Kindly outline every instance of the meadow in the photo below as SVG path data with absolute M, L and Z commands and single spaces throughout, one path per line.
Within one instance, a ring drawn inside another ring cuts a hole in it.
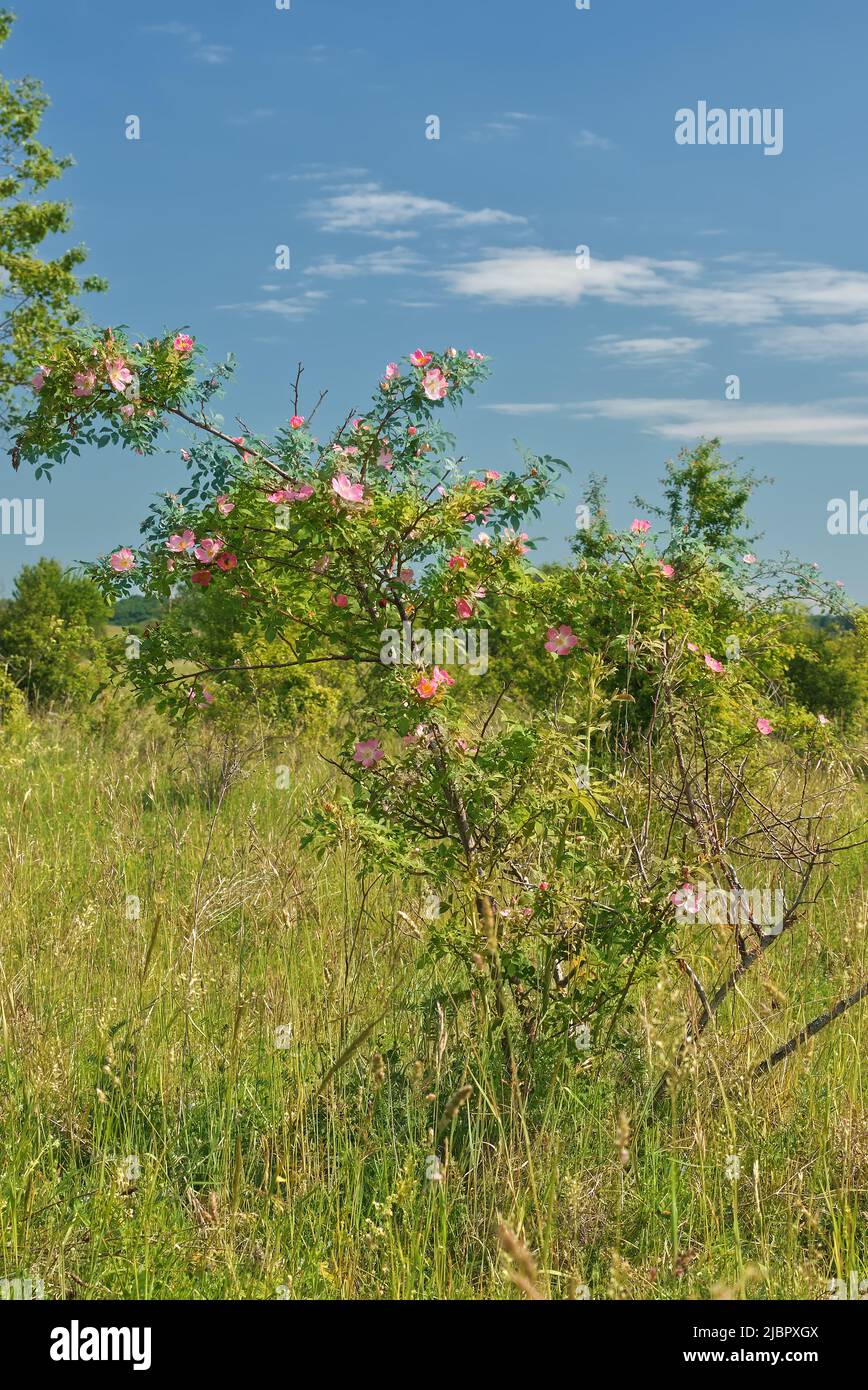
M 351 851 L 301 847 L 304 817 L 336 780 L 315 733 L 225 735 L 207 727 L 179 738 L 151 714 L 127 714 L 108 729 L 46 714 L 0 743 L 0 896 L 2 900 L 0 1128 L 0 1276 L 43 1280 L 45 1298 L 248 1299 L 565 1299 L 823 1298 L 856 1295 L 868 1265 L 868 1118 L 865 1111 L 866 1009 L 853 1007 L 757 1080 L 754 1065 L 868 974 L 864 847 L 835 859 L 825 891 L 735 992 L 655 1108 L 654 1087 L 676 1051 L 693 995 L 681 959 L 704 974 L 732 957 L 727 930 L 684 925 L 670 953 L 630 991 L 626 1046 L 581 1048 L 529 1084 L 510 1077 L 465 974 L 427 949 L 428 923 L 418 881 L 364 867 Z M 864 797 L 857 780 L 848 791 L 848 820 L 857 821 Z

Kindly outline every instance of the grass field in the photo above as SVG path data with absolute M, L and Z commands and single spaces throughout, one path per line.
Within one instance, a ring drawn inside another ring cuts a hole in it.
M 657 1113 L 649 1102 L 690 1006 L 689 986 L 673 960 L 634 1001 L 632 1053 L 577 1053 L 568 1070 L 524 1093 L 505 1082 L 501 1056 L 488 1054 L 473 1002 L 451 994 L 467 985 L 425 959 L 418 891 L 384 876 L 363 876 L 348 856 L 319 857 L 299 847 L 303 814 L 333 775 L 307 737 L 231 765 L 217 745 L 185 749 L 145 722 L 105 738 L 48 719 L 0 748 L 0 844 L 2 1068 L 0 1072 L 0 1276 L 43 1280 L 46 1298 L 510 1298 L 825 1298 L 830 1280 L 868 1277 L 868 1117 L 865 1110 L 866 1006 L 854 1007 L 757 1083 L 747 1083 L 748 1068 L 868 975 L 864 848 L 839 861 L 824 897 L 762 963 Z M 729 960 L 722 942 L 687 936 L 680 949 L 709 966 Z M 275 788 L 275 763 L 292 767 L 289 790 Z M 518 1237 L 504 1251 L 499 1221 Z M 429 1160 L 436 1149 L 444 1157 L 438 1181 Z

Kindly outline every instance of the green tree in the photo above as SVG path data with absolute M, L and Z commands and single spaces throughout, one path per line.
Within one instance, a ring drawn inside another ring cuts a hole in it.
M 40 197 L 43 191 L 72 165 L 71 157 L 58 157 L 36 138 L 49 100 L 37 79 L 26 77 L 11 81 L 0 75 L 0 425 L 15 417 L 15 395 L 29 380 L 36 366 L 49 357 L 56 343 L 82 318 L 77 301 L 78 293 L 104 290 L 107 282 L 93 275 L 80 279 L 76 272 L 88 254 L 83 246 L 68 247 L 55 257 L 42 257 L 37 253 L 47 238 L 67 233 L 72 225 L 69 203 Z M 0 47 L 7 41 L 16 16 L 4 9 L 0 13 Z
M 57 561 L 42 558 L 35 566 L 25 566 L 16 581 L 13 597 L 0 607 L 0 664 L 20 689 L 25 690 L 31 703 L 81 702 L 87 699 L 106 675 L 106 646 L 103 630 L 110 608 L 89 579 L 65 573 Z
M 636 502 L 667 522 L 673 538 L 680 533 L 704 544 L 709 550 L 731 557 L 755 538 L 748 533 L 749 521 L 747 510 L 752 493 L 765 480 L 746 470 L 740 470 L 738 463 L 722 459 L 720 455 L 720 439 L 702 440 L 698 446 L 680 450 L 677 460 L 667 460 L 662 486 L 666 506 L 657 507 L 637 497 Z

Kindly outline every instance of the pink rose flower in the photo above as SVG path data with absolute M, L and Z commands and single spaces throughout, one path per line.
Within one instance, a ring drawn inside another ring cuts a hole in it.
M 384 751 L 375 737 L 364 741 L 357 742 L 354 750 L 353 759 L 366 769 L 373 768 L 384 755 Z
M 629 529 L 631 533 L 638 534 L 644 534 L 650 531 L 651 525 L 650 521 L 638 518 L 634 518 L 631 523 Z
M 118 358 L 107 361 L 106 370 L 109 382 L 117 392 L 121 393 L 133 382 L 133 377 L 123 358 Z
M 428 399 L 432 401 L 442 400 L 446 396 L 448 389 L 448 383 L 446 377 L 439 368 L 433 368 L 425 374 L 422 380 L 422 386 L 423 392 Z
M 557 627 L 550 627 L 546 632 L 547 639 L 544 645 L 545 649 L 557 656 L 567 655 L 578 644 L 578 639 L 569 625 L 561 625 Z
M 73 394 L 77 397 L 83 397 L 88 396 L 93 393 L 96 383 L 96 376 L 93 371 L 75 373 L 73 387 Z
M 300 429 L 304 423 L 304 417 L 295 414 L 290 421 L 291 428 L 295 430 Z
M 749 552 L 742 556 L 743 562 L 747 564 L 752 564 L 756 563 L 756 557 L 753 553 Z
M 455 603 L 455 609 L 458 617 L 466 620 L 472 616 L 473 612 L 473 607 L 466 599 L 460 598 Z
M 347 608 L 349 600 L 347 594 L 339 593 L 332 596 L 332 603 L 337 607 L 343 609 Z
M 178 333 L 175 337 L 172 345 L 174 349 L 179 352 L 188 352 L 192 350 L 194 345 L 194 338 L 188 334 L 182 333 Z
M 716 674 L 722 673 L 725 670 L 723 664 L 718 660 L 714 658 L 709 654 L 705 652 L 704 657 L 704 662 L 709 670 Z
M 413 365 L 421 368 L 427 366 L 432 359 L 432 354 L 417 348 L 410 356 L 410 360 Z
M 215 559 L 223 547 L 223 543 L 219 539 L 207 537 L 201 540 L 194 550 L 195 557 L 203 564 L 209 564 Z
M 448 568 L 455 570 L 467 570 L 467 561 L 461 554 L 457 554 L 450 557 L 448 561 Z
M 685 882 L 680 889 L 675 890 L 670 896 L 670 902 L 676 907 L 680 908 L 685 912 L 692 915 L 696 914 L 700 908 L 699 898 L 695 888 L 690 882 Z
M 360 503 L 364 497 L 364 489 L 362 483 L 351 483 L 347 475 L 342 473 L 335 476 L 331 483 L 332 489 L 339 498 L 348 503 Z
M 170 536 L 166 543 L 166 548 L 172 552 L 177 553 L 182 553 L 195 545 L 196 541 L 194 533 L 190 529 L 186 529 L 181 533 Z
M 40 366 L 33 375 L 30 382 L 33 391 L 37 393 L 41 391 L 47 378 L 50 374 L 50 369 L 44 366 Z
M 760 735 L 765 736 L 769 735 L 772 731 L 773 727 L 768 719 L 764 718 L 758 718 L 756 721 L 756 728 Z
M 210 584 L 212 577 L 211 573 L 207 570 L 196 570 L 191 574 L 191 579 L 194 584 L 204 587 L 206 587 Z
M 231 570 L 237 567 L 238 563 L 237 557 L 235 553 L 227 552 L 223 552 L 216 556 L 216 565 L 221 571 L 226 572 Z
M 228 516 L 235 507 L 235 503 L 231 501 L 227 495 L 219 495 L 215 500 L 215 505 L 217 509 L 222 516 Z
M 668 579 L 672 579 L 675 574 L 674 568 L 670 563 L 660 562 L 660 570 L 663 576 Z
M 133 569 L 135 565 L 135 557 L 133 551 L 127 547 L 123 547 L 111 555 L 109 563 L 113 571 L 117 573 L 127 572 Z

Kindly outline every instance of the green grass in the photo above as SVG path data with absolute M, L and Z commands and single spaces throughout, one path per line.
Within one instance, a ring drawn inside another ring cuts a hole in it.
M 587 1288 L 592 1298 L 825 1298 L 829 1278 L 868 1277 L 868 1123 L 864 1103 L 866 1005 L 852 1009 L 760 1082 L 748 1084 L 749 1067 L 866 976 L 864 849 L 839 861 L 822 902 L 767 956 L 655 1116 L 649 1096 L 676 1043 L 689 1002 L 686 980 L 669 961 L 633 1004 L 634 1051 L 595 1058 L 593 1049 L 525 1093 L 509 1085 L 472 999 L 451 1001 L 447 969 L 426 962 L 416 889 L 379 874 L 364 878 L 345 854 L 322 859 L 299 849 L 302 816 L 331 776 L 307 740 L 290 740 L 247 762 L 221 799 L 218 746 L 185 751 L 146 723 L 104 740 L 46 720 L 16 742 L 0 744 L 1 1065 L 0 1074 L 0 1275 L 44 1279 L 46 1298 L 478 1298 L 521 1297 L 496 1233 L 502 1219 L 534 1254 L 539 1291 L 557 1299 Z M 732 949 L 715 938 L 682 944 L 713 975 Z M 443 1182 L 426 1181 L 426 1159 L 441 1129 L 449 1134 Z M 462 1084 L 472 1088 L 466 1103 L 444 1122 L 447 1103 Z M 293 767 L 290 791 L 275 788 L 275 765 Z M 275 1047 L 275 1029 L 291 1024 L 290 1046 Z M 128 918 L 128 895 L 140 898 L 141 916 Z M 739 1178 L 727 1176 L 729 1155 L 739 1158 Z

